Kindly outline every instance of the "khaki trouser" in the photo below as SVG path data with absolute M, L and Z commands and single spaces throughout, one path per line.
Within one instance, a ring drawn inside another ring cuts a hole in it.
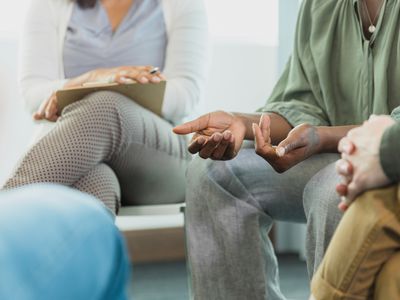
M 371 191 L 364 194 L 356 200 L 345 214 L 338 227 L 329 246 L 323 261 L 320 266 L 312 281 L 311 290 L 316 299 L 320 300 L 359 299 L 373 299 L 390 300 L 400 299 L 400 250 L 400 202 L 400 185 L 378 190 Z

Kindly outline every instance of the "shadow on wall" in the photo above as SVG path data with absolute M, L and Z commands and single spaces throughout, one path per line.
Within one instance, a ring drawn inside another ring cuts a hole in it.
M 2 185 L 20 157 L 25 150 L 32 136 L 32 127 L 33 123 L 30 116 L 26 111 L 18 90 L 17 77 L 17 66 L 18 44 L 17 38 L 0 38 L 0 155 L 1 159 L 0 164 L 0 185 Z

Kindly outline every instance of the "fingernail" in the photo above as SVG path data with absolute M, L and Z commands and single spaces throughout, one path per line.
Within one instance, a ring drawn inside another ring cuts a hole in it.
M 159 77 L 153 77 L 152 80 L 152 82 L 157 83 L 159 83 L 161 81 Z
M 276 152 L 279 157 L 283 157 L 285 154 L 285 148 L 281 147 L 277 147 L 276 150 Z
M 204 144 L 205 140 L 203 137 L 199 137 L 197 140 L 197 143 L 202 144 Z
M 146 77 L 142 77 L 138 80 L 142 83 L 148 83 L 148 79 Z

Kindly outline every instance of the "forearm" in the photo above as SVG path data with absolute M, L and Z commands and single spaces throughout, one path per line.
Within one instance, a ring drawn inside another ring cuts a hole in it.
M 285 118 L 277 114 L 273 113 L 267 113 L 271 120 L 271 136 L 272 144 L 276 145 L 277 144 L 286 138 L 288 134 L 293 127 L 289 124 Z M 234 113 L 235 116 L 241 119 L 246 128 L 245 139 L 248 140 L 254 140 L 254 135 L 252 127 L 253 123 L 259 124 L 261 115 L 261 113 L 256 114 L 252 114 Z
M 341 139 L 346 136 L 349 131 L 354 128 L 359 127 L 359 125 L 350 125 L 346 126 L 333 126 L 329 127 L 327 126 L 323 126 L 317 127 L 318 135 L 320 139 L 320 146 L 318 152 L 323 153 L 328 153 L 326 152 L 334 153 L 338 152 L 338 144 Z

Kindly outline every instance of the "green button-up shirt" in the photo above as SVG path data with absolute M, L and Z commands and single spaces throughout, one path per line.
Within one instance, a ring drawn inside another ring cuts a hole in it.
M 400 109 L 395 110 L 400 104 L 400 0 L 386 0 L 382 7 L 375 32 L 369 40 L 365 38 L 359 16 L 359 12 L 361 8 L 359 0 L 304 0 L 299 15 L 293 52 L 291 57 L 283 73 L 266 104 L 260 111 L 277 113 L 286 118 L 288 122 L 295 126 L 301 123 L 309 123 L 315 125 L 355 125 L 360 124 L 372 114 L 391 114 L 395 119 L 400 119 Z

